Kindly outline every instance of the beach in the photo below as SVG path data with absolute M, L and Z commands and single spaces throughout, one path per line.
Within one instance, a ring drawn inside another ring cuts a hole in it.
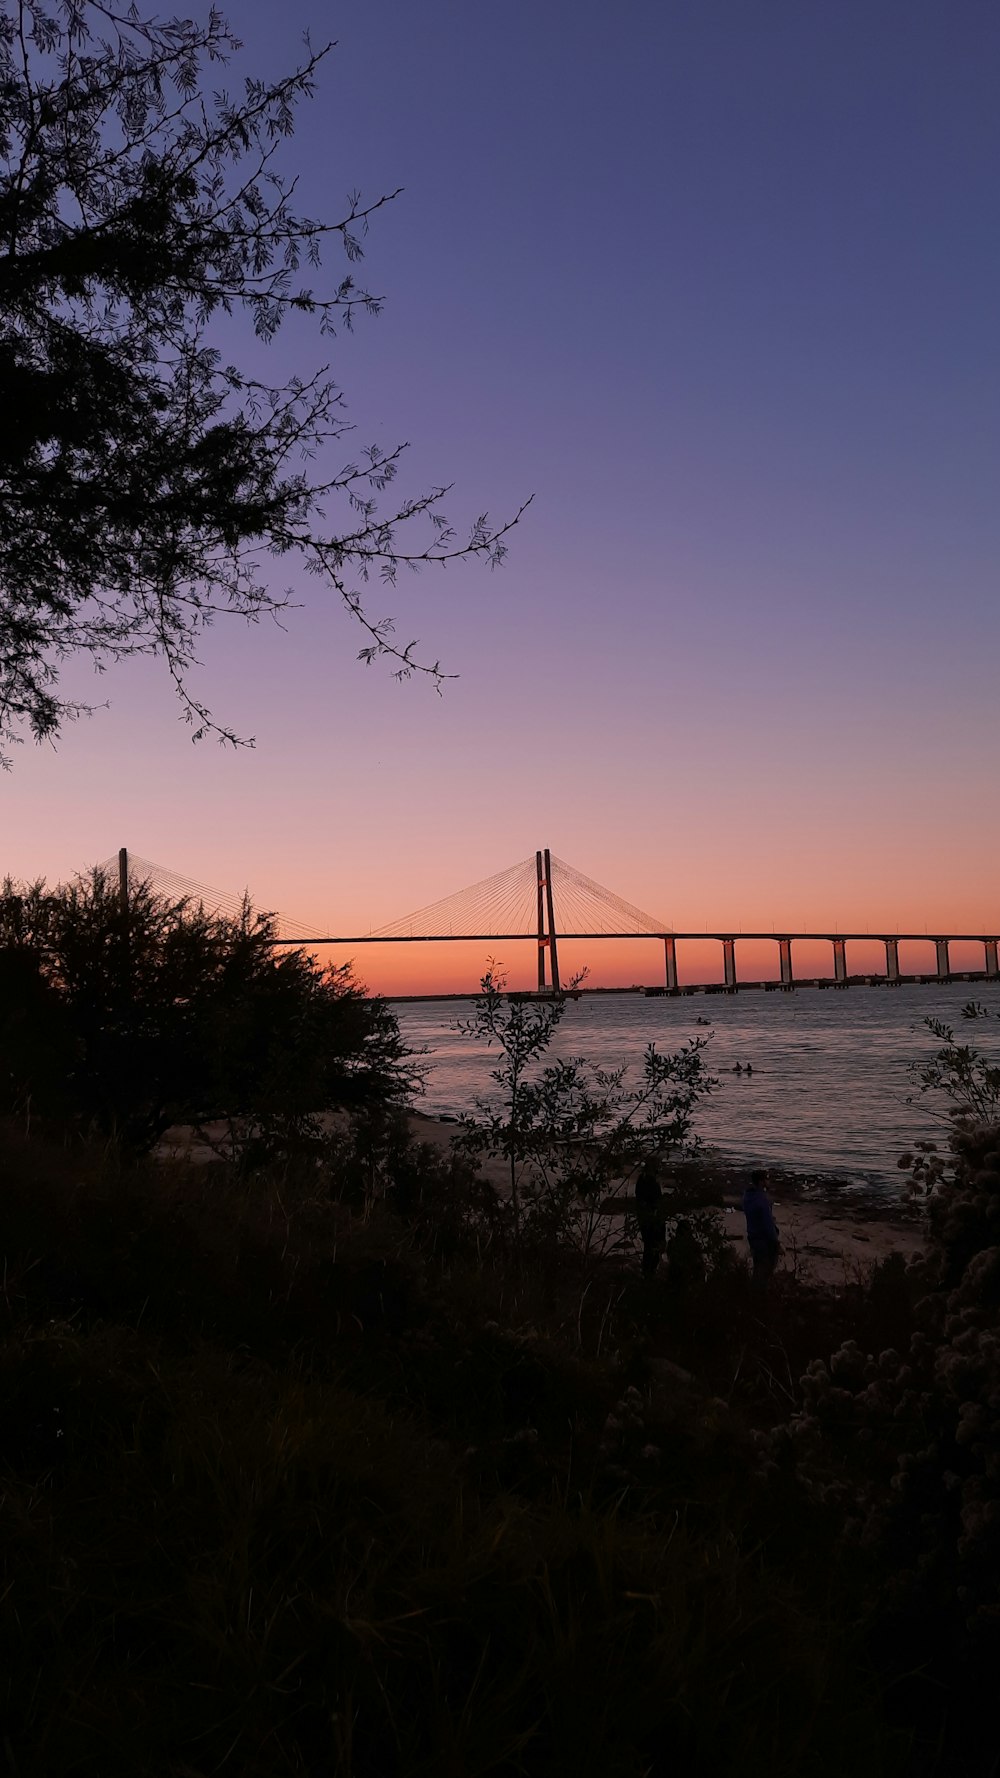
M 783 1246 L 778 1272 L 792 1273 L 805 1283 L 837 1288 L 854 1281 L 895 1252 L 908 1259 L 923 1251 L 921 1222 L 904 1204 L 878 1196 L 845 1190 L 842 1181 L 803 1175 L 787 1169 L 771 1169 L 769 1189 Z M 696 1166 L 707 1190 L 722 1210 L 726 1235 L 738 1253 L 746 1253 L 745 1228 L 739 1202 L 749 1171 L 708 1153 Z M 412 1111 L 407 1115 L 414 1139 L 448 1152 L 456 1134 L 456 1123 Z M 483 1172 L 501 1188 L 505 1183 L 505 1163 L 498 1159 L 483 1162 Z M 618 1216 L 628 1213 L 631 1202 L 623 1189 Z

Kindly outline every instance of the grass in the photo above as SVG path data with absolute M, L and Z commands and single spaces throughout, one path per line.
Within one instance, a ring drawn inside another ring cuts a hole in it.
M 783 1413 L 805 1361 L 866 1324 L 874 1341 L 909 1314 L 899 1279 L 837 1298 L 781 1287 L 763 1310 L 736 1275 L 678 1294 L 608 1265 L 557 1256 L 515 1267 L 464 1237 L 436 1243 L 427 1224 L 368 1202 L 337 1201 L 337 1176 L 238 1183 L 221 1168 L 124 1170 L 113 1154 L 63 1148 L 0 1130 L 3 1231 L 0 1368 L 3 1409 L 0 1768 L 10 1774 L 204 1778 L 211 1774 L 369 1778 L 516 1773 L 637 1778 L 679 1773 L 892 1776 L 907 1769 L 907 1741 L 886 1717 L 877 1669 L 859 1652 L 852 1596 L 834 1556 L 834 1526 L 756 1475 L 754 1431 Z

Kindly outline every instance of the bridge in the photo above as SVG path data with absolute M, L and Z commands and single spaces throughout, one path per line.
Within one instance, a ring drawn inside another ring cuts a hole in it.
M 274 946 L 355 948 L 367 945 L 523 942 L 536 946 L 538 992 L 561 992 L 559 945 L 560 941 L 655 940 L 663 944 L 663 986 L 646 992 L 673 995 L 701 992 L 732 992 L 751 987 L 792 991 L 796 985 L 843 988 L 855 983 L 991 981 L 999 978 L 997 934 L 828 932 L 678 931 L 593 880 L 546 849 L 498 873 L 381 928 L 361 934 L 321 933 L 286 915 L 275 914 Z M 245 898 L 215 889 L 122 850 L 96 868 L 117 876 L 123 906 L 126 910 L 131 886 L 141 881 L 169 899 L 194 901 L 214 913 L 237 915 Z M 680 985 L 677 947 L 682 942 L 714 940 L 722 947 L 723 980 L 719 984 Z M 778 946 L 778 978 L 754 983 L 737 979 L 736 942 L 757 940 Z M 796 976 L 793 967 L 793 943 L 818 940 L 831 946 L 833 973 L 829 976 Z M 885 975 L 848 975 L 847 944 L 874 940 L 885 946 Z M 902 974 L 900 967 L 900 945 L 915 942 L 934 945 L 935 969 L 927 974 Z M 983 946 L 983 970 L 952 972 L 950 945 L 962 942 Z

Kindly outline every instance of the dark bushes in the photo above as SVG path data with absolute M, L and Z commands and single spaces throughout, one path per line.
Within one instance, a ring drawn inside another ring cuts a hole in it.
M 902 1347 L 868 1348 L 852 1338 L 827 1361 L 814 1360 L 802 1380 L 802 1410 L 771 1437 L 772 1459 L 792 1467 L 805 1493 L 837 1510 L 843 1521 L 845 1554 L 864 1570 L 869 1612 L 901 1678 L 901 1694 L 917 1715 L 927 1717 L 928 1681 L 950 1697 L 949 1740 L 954 1764 L 932 1769 L 992 1773 L 997 1768 L 983 1741 L 985 1688 L 1000 1648 L 1000 1128 L 956 1127 L 951 1170 L 937 1167 L 929 1204 L 927 1256 L 910 1267 L 916 1329 Z
M 223 1168 L 141 1169 L 8 1133 L 2 1150 L 6 1322 L 0 1357 L 5 1456 L 0 1633 L 6 1682 L 1 1729 L 18 1772 L 189 1775 L 226 1768 L 259 1777 L 323 1771 L 361 1778 L 428 1772 L 632 1775 L 668 1771 L 871 1774 L 892 1770 L 875 1695 L 851 1648 L 849 1627 L 829 1621 L 828 1575 L 785 1568 L 752 1492 L 753 1449 L 739 1419 L 694 1382 L 631 1374 L 621 1274 L 602 1266 L 580 1306 L 589 1273 L 576 1256 L 539 1286 L 528 1257 L 513 1280 L 466 1233 L 447 1257 L 365 1192 L 351 1208 L 333 1195 L 355 1166 L 298 1179 L 284 1171 L 245 1182 Z M 417 1208 L 428 1217 L 437 1179 Z
M 322 1138 L 321 1116 L 340 1109 L 380 1108 L 413 1084 L 395 1021 L 384 1005 L 366 998 L 347 966 L 323 970 L 306 953 L 276 948 L 274 922 L 246 906 L 238 919 L 212 915 L 190 902 L 169 902 L 143 884 L 131 885 L 127 913 L 120 906 L 117 887 L 100 870 L 59 890 L 4 884 L 0 903 L 0 1111 L 112 1136 L 135 1152 L 148 1151 L 171 1124 L 221 1123 L 230 1153 L 250 1165 L 275 1156 L 314 1156 Z

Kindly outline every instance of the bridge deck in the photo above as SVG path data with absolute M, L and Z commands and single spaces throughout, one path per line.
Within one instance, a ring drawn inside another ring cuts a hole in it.
M 718 942 L 767 940 L 772 942 L 813 940 L 828 942 L 884 942 L 889 939 L 899 943 L 971 942 L 981 944 L 993 943 L 1000 934 L 927 932 L 920 934 L 876 932 L 819 932 L 775 930 L 765 932 L 730 930 L 715 931 L 669 931 L 655 932 L 615 931 L 589 932 L 558 931 L 558 941 L 642 939 L 661 942 L 668 938 L 685 941 L 712 940 Z M 536 932 L 389 935 L 373 934 L 346 936 L 336 935 L 269 939 L 269 943 L 277 945 L 339 945 L 462 942 L 537 942 Z

